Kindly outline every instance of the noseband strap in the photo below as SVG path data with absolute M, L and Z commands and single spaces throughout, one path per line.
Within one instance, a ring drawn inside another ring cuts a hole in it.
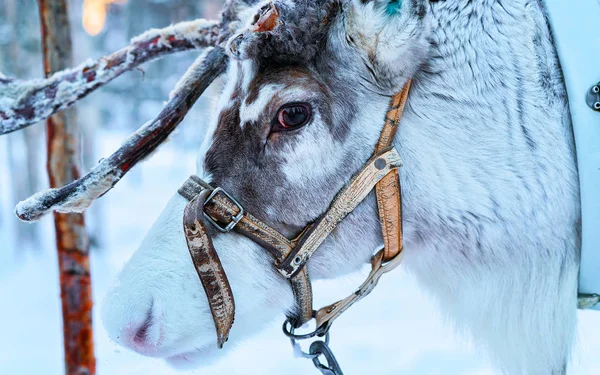
M 218 256 L 203 223 L 205 219 L 221 232 L 235 231 L 257 243 L 273 257 L 275 268 L 290 281 L 297 308 L 290 322 L 295 329 L 314 317 L 318 323 L 315 332 L 302 336 L 325 335 L 334 320 L 353 304 L 371 292 L 383 274 L 393 269 L 401 262 L 402 238 L 401 193 L 398 169 L 401 165 L 400 155 L 391 145 L 395 137 L 407 98 L 410 85 L 410 80 L 401 91 L 393 97 L 374 154 L 336 196 L 329 207 L 319 219 L 308 225 L 297 238 L 291 240 L 243 209 L 242 205 L 221 188 L 214 188 L 193 174 L 177 192 L 191 202 L 186 207 L 184 215 L 184 230 L 189 251 L 207 296 L 217 331 L 217 341 L 220 348 L 226 340 L 233 322 L 235 308 L 232 291 Z M 372 270 L 367 279 L 351 296 L 313 312 L 311 284 L 306 265 L 309 259 L 338 224 L 359 205 L 374 188 L 375 188 L 385 247 L 372 258 Z M 293 330 L 285 332 L 294 338 Z
M 296 247 L 296 240 L 290 240 L 249 213 L 245 211 L 232 230 L 247 237 L 268 251 L 277 265 Z M 312 300 L 312 287 L 307 270 L 303 269 L 300 273 L 289 279 L 296 302 L 296 309 L 293 313 L 300 325 L 309 320 L 313 317 Z M 220 227 L 226 227 L 231 220 L 238 215 L 242 207 L 227 194 L 218 191 L 209 202 L 204 202 L 202 214 L 209 217 L 211 222 L 215 222 Z M 191 205 L 196 196 L 207 196 L 216 190 L 197 176 L 191 175 L 177 192 L 190 201 L 186 209 Z M 194 263 L 199 262 L 189 248 L 189 240 L 188 247 Z M 219 274 L 226 279 L 225 272 Z M 187 224 L 184 220 L 184 229 Z M 213 320 L 216 317 L 213 312 Z M 187 239 L 187 230 L 185 230 Z M 209 305 L 211 300 L 209 297 Z

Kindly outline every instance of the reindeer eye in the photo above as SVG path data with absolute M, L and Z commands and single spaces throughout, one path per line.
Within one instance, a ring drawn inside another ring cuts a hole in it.
M 275 123 L 273 127 L 273 131 L 277 131 L 292 130 L 298 128 L 307 124 L 311 116 L 311 106 L 307 103 L 291 103 L 285 105 L 278 110 Z

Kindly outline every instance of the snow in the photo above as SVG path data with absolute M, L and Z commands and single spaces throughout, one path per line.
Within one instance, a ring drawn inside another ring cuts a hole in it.
M 56 199 L 63 194 L 61 189 L 54 188 L 39 192 L 23 201 L 19 202 L 15 209 L 16 215 L 26 221 L 36 221 L 51 211 L 56 211 L 65 213 L 76 212 L 82 212 L 91 205 L 94 200 L 108 191 L 120 180 L 123 175 L 120 167 L 114 165 L 124 159 L 123 152 L 117 151 L 120 155 L 114 162 L 109 159 L 104 159 L 90 171 L 86 177 L 80 180 L 75 191 L 62 199 Z M 169 102 L 174 101 L 177 95 L 191 90 L 201 81 L 198 77 L 205 73 L 204 65 L 206 56 L 213 48 L 209 48 L 197 59 L 178 82 L 169 97 Z M 146 123 L 124 141 L 119 150 L 126 149 L 133 150 L 141 139 L 163 127 L 162 121 L 151 120 Z M 60 86 L 68 82 L 61 82 Z M 47 204 L 52 201 L 52 205 Z
M 57 188 L 50 189 L 39 192 L 25 200 L 18 203 L 15 209 L 16 216 L 23 217 L 25 221 L 37 221 L 44 215 L 54 210 L 60 212 L 66 213 L 75 212 L 82 212 L 90 206 L 92 202 L 111 188 L 122 176 L 120 169 L 115 169 L 107 159 L 97 165 L 91 172 L 91 178 L 85 180 L 77 187 L 76 191 L 68 196 L 67 199 L 58 201 L 49 207 L 45 207 L 44 203 L 48 200 L 52 201 L 59 195 L 61 190 Z
M 475 375 L 496 375 L 487 363 L 443 323 L 432 304 L 401 267 L 382 278 L 373 293 L 347 311 L 335 324 L 331 332 L 331 346 L 346 374 Z M 58 375 L 63 373 L 60 302 L 52 219 L 48 216 L 38 223 L 43 229 L 44 246 L 36 252 L 27 251 L 12 243 L 10 227 L 17 221 L 7 204 L 9 195 L 6 159 L 5 138 L 0 137 L 0 331 L 0 374 L 33 374 Z M 195 155 L 171 142 L 160 149 L 159 154 L 136 167 L 137 172 L 126 175 L 114 189 L 96 204 L 102 204 L 106 214 L 103 221 L 105 237 L 103 249 L 93 249 L 91 263 L 95 303 L 94 310 L 96 350 L 98 374 L 133 375 L 173 375 L 182 373 L 170 368 L 160 360 L 141 356 L 118 346 L 109 340 L 102 326 L 99 313 L 103 297 L 116 274 L 135 249 L 172 194 L 194 169 Z M 319 374 L 308 359 L 294 358 L 292 347 L 281 332 L 282 316 L 258 336 L 245 342 L 228 342 L 236 348 L 222 361 L 210 367 L 190 371 L 183 374 L 236 374 L 292 375 Z M 600 343 L 600 312 L 580 311 L 581 329 L 570 375 L 600 374 L 600 357 L 596 354 Z M 341 280 L 315 283 L 316 306 L 326 305 L 350 293 L 364 278 L 365 272 Z M 102 132 L 96 139 L 102 143 L 98 153 L 107 155 L 120 144 L 125 135 Z
M 217 29 L 219 21 L 208 21 L 204 19 L 197 19 L 190 21 L 182 22 L 160 29 L 153 28 L 145 32 L 138 36 L 131 39 L 131 44 L 135 44 L 153 39 L 159 37 L 156 45 L 160 48 L 164 46 L 171 48 L 169 37 L 175 36 L 179 40 L 186 39 L 197 47 L 203 47 L 205 43 L 213 45 L 216 40 L 218 33 Z M 198 43 L 201 39 L 204 43 Z M 210 31 L 215 31 L 214 33 Z
M 80 99 L 88 92 L 122 74 L 145 60 L 156 58 L 169 52 L 151 53 L 164 47 L 170 48 L 169 37 L 182 38 L 189 41 L 198 48 L 215 44 L 218 35 L 217 22 L 199 19 L 194 21 L 180 23 L 161 29 L 152 29 L 132 39 L 131 44 L 109 56 L 95 60 L 88 59 L 83 63 L 73 68 L 60 71 L 45 79 L 38 79 L 23 81 L 17 80 L 5 82 L 0 81 L 0 111 L 7 118 L 0 123 L 0 133 L 10 132 L 21 128 L 24 123 L 30 124 L 45 118 L 54 112 L 56 108 L 63 109 Z M 32 96 L 34 101 L 27 107 L 33 115 L 33 119 L 15 115 L 14 109 L 22 106 L 26 98 Z M 124 62 L 115 65 L 110 69 L 106 69 L 107 65 L 106 59 L 114 60 L 116 56 L 125 54 Z M 137 44 L 151 40 L 158 36 L 159 40 L 145 50 L 141 50 Z M 44 89 L 57 83 L 56 92 L 49 95 Z M 92 69 L 96 74 L 94 78 L 88 81 L 84 73 Z M 7 78 L 0 74 L 0 78 Z
M 94 68 L 94 61 L 89 60 L 74 68 L 58 72 L 46 79 L 36 79 L 24 81 L 16 80 L 5 83 L 0 83 L 0 89 L 2 93 L 0 97 L 0 112 L 4 112 L 8 119 L 2 121 L 0 129 L 9 132 L 18 129 L 23 120 L 20 116 L 15 117 L 14 109 L 20 107 L 29 96 L 34 97 L 30 107 L 35 119 L 43 119 L 50 115 L 56 107 L 64 108 L 68 104 L 74 102 L 98 82 L 105 82 L 119 74 L 107 74 L 101 69 L 97 70 L 97 78 L 103 77 L 102 81 L 98 78 L 88 83 L 83 75 L 83 71 Z M 56 93 L 53 98 L 48 98 L 43 88 L 48 87 L 58 82 Z M 68 77 L 74 75 L 75 79 L 68 80 Z M 36 120 L 28 119 L 29 123 Z

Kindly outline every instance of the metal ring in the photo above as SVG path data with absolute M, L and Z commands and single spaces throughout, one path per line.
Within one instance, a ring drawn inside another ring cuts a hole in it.
M 288 317 L 283 324 L 282 329 L 285 335 L 290 338 L 296 340 L 302 340 L 311 338 L 317 336 L 321 336 L 326 333 L 322 329 L 321 327 L 316 327 L 315 330 L 305 334 L 295 334 L 295 329 L 290 319 Z M 313 310 L 313 318 L 315 313 Z M 289 329 L 288 327 L 289 324 Z
M 295 352 L 300 354 L 302 357 L 312 359 L 316 358 L 321 354 L 311 354 L 304 351 L 302 349 L 297 340 L 302 340 L 312 338 L 318 335 L 320 331 L 319 326 L 313 331 L 306 334 L 299 335 L 295 334 L 295 329 L 296 329 L 288 317 L 284 322 L 282 328 L 285 335 L 290 338 L 290 341 Z M 329 342 L 329 332 L 325 332 L 325 343 L 328 344 Z M 313 310 L 312 314 L 313 318 L 317 312 Z

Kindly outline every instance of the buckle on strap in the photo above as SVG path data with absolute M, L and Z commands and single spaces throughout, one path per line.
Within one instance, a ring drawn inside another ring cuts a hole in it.
M 209 215 L 208 215 L 204 209 L 203 209 L 204 217 L 217 229 L 221 232 L 225 233 L 229 232 L 234 229 L 243 217 L 245 212 L 241 204 L 232 196 L 223 189 L 217 186 L 210 194 L 206 199 L 204 203 L 203 208 L 210 202 L 213 200 L 218 193 L 221 193 L 227 197 L 239 210 L 236 215 L 231 217 L 231 221 L 227 225 L 223 226 L 219 225 L 219 223 Z

